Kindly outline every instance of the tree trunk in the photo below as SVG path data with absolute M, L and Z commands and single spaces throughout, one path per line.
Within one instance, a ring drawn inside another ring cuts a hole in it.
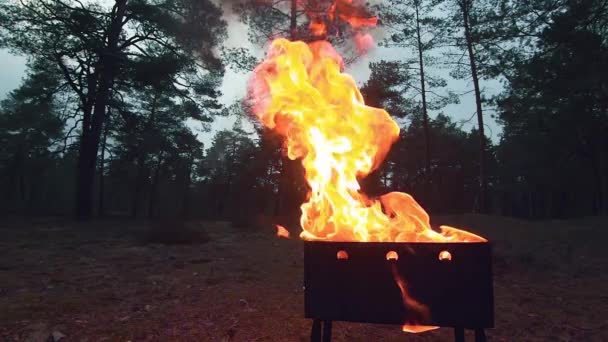
M 426 88 L 423 54 L 423 52 L 419 14 L 419 4 L 417 1 L 415 4 L 416 22 L 417 44 L 419 63 L 420 78 L 423 116 L 423 126 L 425 141 L 425 188 L 426 196 L 430 196 L 429 192 L 431 180 L 431 148 L 430 144 L 429 121 L 428 113 L 427 109 Z
M 608 155 L 608 150 L 602 148 L 600 144 L 597 164 L 598 173 L 597 171 L 598 187 L 598 208 L 599 206 L 598 214 L 603 215 L 608 215 Z
M 149 146 L 150 140 L 149 134 L 154 126 L 155 124 L 157 105 L 159 94 L 158 89 L 153 95 L 150 111 L 150 116 L 142 132 L 142 137 L 141 146 L 139 146 L 139 150 L 137 162 L 137 170 L 135 188 L 133 199 L 131 216 L 136 217 L 138 208 L 138 204 L 140 196 L 147 178 L 149 177 L 150 170 L 145 167 L 146 159 L 150 152 Z
M 290 19 L 290 40 L 293 41 L 297 40 L 297 0 L 291 0 Z
M 116 0 L 114 5 L 112 21 L 109 29 L 107 46 L 100 52 L 99 61 L 95 69 L 100 69 L 95 96 L 95 101 L 92 115 L 90 117 L 90 126 L 85 114 L 83 117 L 82 132 L 79 152 L 77 182 L 76 207 L 76 215 L 81 218 L 88 218 L 92 216 L 93 200 L 93 191 L 98 149 L 107 106 L 118 62 L 118 43 L 122 29 L 127 0 Z
M 20 203 L 23 207 L 25 206 L 26 196 L 26 189 L 25 172 L 25 168 L 21 164 L 19 168 L 21 170 L 19 173 L 19 192 L 20 196 L 19 197 Z
M 150 218 L 155 217 L 156 203 L 157 190 L 162 162 L 162 156 L 160 153 L 157 157 L 158 159 L 150 189 L 150 194 L 148 206 L 148 215 Z
M 463 23 L 471 71 L 471 75 L 473 80 L 478 122 L 479 138 L 479 181 L 480 185 L 479 198 L 479 209 L 481 213 L 487 213 L 487 179 L 485 167 L 486 161 L 485 163 L 486 144 L 484 130 L 483 115 L 480 89 L 474 50 L 473 47 L 473 41 L 470 29 L 469 13 L 472 2 L 471 0 L 462 0 L 460 4 L 463 15 Z
M 185 171 L 183 195 L 182 206 L 182 218 L 188 218 L 189 196 L 189 192 L 191 181 L 191 175 L 193 160 L 192 155 L 187 159 Z
M 98 212 L 98 216 L 104 216 L 105 209 L 104 206 L 105 176 L 104 178 L 105 168 L 105 153 L 107 140 L 108 128 L 107 121 L 106 123 L 103 135 L 102 141 L 100 161 L 99 180 L 99 195 Z
M 138 155 L 137 162 L 137 167 L 135 185 L 132 199 L 131 210 L 131 217 L 133 218 L 137 217 L 137 214 L 139 206 L 139 198 L 141 197 L 141 193 L 143 188 L 145 175 L 145 154 L 142 150 Z
M 293 169 L 292 164 L 296 162 L 289 159 L 286 154 L 281 154 L 281 163 L 277 194 L 275 203 L 274 214 L 275 216 L 279 216 L 285 213 L 284 206 L 289 187 L 293 185 L 290 181 L 291 169 Z M 298 39 L 297 32 L 297 0 L 291 0 L 290 23 L 290 38 L 293 42 Z

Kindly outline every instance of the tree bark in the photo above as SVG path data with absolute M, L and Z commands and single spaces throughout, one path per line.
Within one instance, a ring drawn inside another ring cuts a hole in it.
M 598 214 L 603 215 L 608 215 L 608 153 L 608 146 L 604 145 L 605 146 L 600 145 L 597 160 L 598 170 L 597 174 L 598 182 L 598 204 L 599 210 Z
M 76 207 L 76 215 L 81 218 L 90 218 L 92 214 L 93 202 L 93 190 L 98 150 L 106 109 L 118 63 L 118 43 L 122 30 L 127 0 L 116 0 L 113 10 L 113 17 L 109 29 L 107 44 L 101 52 L 96 68 L 100 70 L 92 115 L 88 121 L 88 115 L 83 116 L 82 132 L 79 152 L 77 182 Z
M 98 212 L 98 216 L 104 216 L 105 209 L 104 207 L 104 203 L 105 179 L 104 175 L 105 171 L 105 153 L 107 141 L 108 125 L 106 121 L 102 141 L 100 160 L 99 181 L 99 195 Z
M 137 169 L 134 193 L 132 200 L 131 217 L 136 218 L 139 205 L 139 199 L 149 172 L 146 168 L 146 159 L 149 153 L 149 139 L 148 134 L 154 126 L 157 108 L 157 103 L 159 94 L 155 91 L 150 111 L 150 116 L 146 124 L 142 133 L 142 139 L 141 146 L 139 146 L 139 151 L 137 161 Z
M 150 218 L 155 217 L 157 189 L 159 180 L 161 165 L 162 167 L 162 153 L 157 156 L 158 159 L 150 189 L 150 194 L 148 206 L 148 215 Z
M 429 192 L 431 179 L 431 152 L 429 126 L 429 120 L 427 108 L 426 89 L 425 72 L 424 68 L 423 51 L 419 14 L 419 2 L 415 2 L 416 26 L 418 55 L 419 59 L 419 65 L 421 88 L 422 105 L 423 115 L 423 128 L 425 140 L 425 179 L 426 195 L 430 196 Z
M 132 199 L 131 208 L 131 217 L 133 218 L 137 217 L 137 214 L 139 206 L 139 199 L 141 196 L 144 181 L 145 163 L 145 155 L 143 151 L 138 154 L 137 163 L 137 167 L 135 185 Z
M 291 0 L 290 19 L 290 40 L 293 41 L 297 40 L 297 0 Z
M 471 33 L 469 12 L 472 4 L 472 0 L 461 0 L 460 5 L 463 15 L 463 23 L 471 71 L 471 75 L 473 80 L 477 114 L 479 139 L 479 181 L 480 185 L 479 198 L 479 208 L 480 212 L 484 213 L 488 211 L 487 202 L 487 183 L 485 153 L 486 155 L 486 143 L 484 129 L 482 105 L 480 88 L 477 67 L 473 45 L 473 41 Z
M 188 218 L 189 197 L 191 178 L 192 166 L 193 162 L 193 158 L 194 157 L 190 156 L 186 162 L 185 172 L 184 176 L 182 208 L 182 212 L 181 214 L 182 218 Z

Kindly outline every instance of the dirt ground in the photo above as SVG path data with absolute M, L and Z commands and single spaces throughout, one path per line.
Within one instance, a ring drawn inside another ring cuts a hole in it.
M 186 226 L 193 238 L 186 236 L 180 244 L 162 244 L 163 237 L 152 234 L 147 223 L 123 220 L 108 220 L 85 223 L 61 219 L 0 220 L 0 341 L 308 341 L 311 322 L 303 318 L 302 243 L 297 239 L 287 240 L 275 238 L 273 229 L 237 228 L 222 222 L 191 222 Z M 564 221 L 529 222 L 489 216 L 466 215 L 435 218 L 434 223 L 467 228 L 488 238 L 494 243 L 495 261 L 494 269 L 496 328 L 487 330 L 489 341 L 608 341 L 608 219 L 595 218 Z M 334 341 L 451 341 L 454 335 L 449 328 L 415 335 L 402 333 L 397 326 L 344 323 L 334 323 Z

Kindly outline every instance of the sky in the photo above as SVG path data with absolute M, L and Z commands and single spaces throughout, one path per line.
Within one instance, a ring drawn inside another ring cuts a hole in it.
M 22 56 L 17 56 L 10 54 L 7 50 L 1 49 L 0 50 L 0 99 L 4 98 L 6 94 L 15 88 L 20 84 L 21 79 L 24 75 L 26 67 L 26 58 Z
M 460 103 L 447 106 L 441 111 L 468 131 L 477 125 L 475 110 L 474 94 L 470 91 L 473 87 L 471 82 L 452 79 L 448 74 L 448 70 L 436 70 L 437 74 L 448 81 L 448 88 L 459 93 L 469 93 L 460 97 Z M 0 99 L 4 98 L 8 93 L 19 85 L 26 69 L 26 57 L 13 55 L 6 50 L 0 49 Z M 353 77 L 361 87 L 370 75 L 368 63 L 381 60 L 404 59 L 408 57 L 408 50 L 402 49 L 377 47 L 369 51 L 367 55 L 362 57 L 345 71 L 353 76 Z M 228 105 L 245 96 L 247 84 L 250 74 L 227 68 L 221 89 L 222 93 L 221 102 Z M 229 37 L 225 44 L 229 47 L 243 47 L 251 49 L 259 56 L 263 56 L 263 51 L 249 43 L 247 39 L 247 27 L 236 18 L 228 12 L 227 16 Z M 213 123 L 209 132 L 202 131 L 197 123 L 189 123 L 205 146 L 209 148 L 211 139 L 217 130 L 230 129 L 233 125 L 236 118 L 228 117 L 220 117 Z M 500 126 L 492 119 L 489 107 L 484 114 L 484 120 L 486 124 L 486 133 L 494 142 L 498 142 L 501 131 Z M 498 81 L 490 80 L 481 83 L 485 95 L 500 93 L 502 88 Z M 439 113 L 428 113 L 432 118 Z

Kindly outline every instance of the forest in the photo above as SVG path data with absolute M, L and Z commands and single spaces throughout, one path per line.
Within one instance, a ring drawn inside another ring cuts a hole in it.
M 13 75 L 11 58 L 22 58 L 26 69 L 19 84 L 0 78 L 0 108 L 0 341 L 60 342 L 73 341 L 428 341 L 608 341 L 608 248 L 608 0 L 0 0 L 0 57 L 0 75 Z
M 0 106 L 0 211 L 13 215 L 75 215 L 82 218 L 108 216 L 157 217 L 190 217 L 247 221 L 259 216 L 294 217 L 308 190 L 299 163 L 283 157 L 281 138 L 252 121 L 245 98 L 228 104 L 218 101 L 225 68 L 250 71 L 258 57 L 246 48 L 223 48 L 229 21 L 221 14 L 227 11 L 249 28 L 245 39 L 261 50 L 271 36 L 282 34 L 294 40 L 312 38 L 306 33 L 310 18 L 302 13 L 321 13 L 329 1 L 241 1 L 225 2 L 178 0 L 150 1 L 34 1 L 3 1 L 0 7 L 0 46 L 27 58 L 27 73 L 20 86 L 5 96 Z M 380 2 L 370 5 L 384 34 L 378 45 L 404 49 L 403 58 L 370 62 L 371 75 L 361 88 L 366 104 L 384 108 L 402 124 L 401 134 L 382 168 L 362 181 L 368 192 L 408 191 L 433 213 L 477 212 L 536 219 L 590 216 L 608 213 L 608 3 L 598 0 L 497 1 L 493 0 L 413 0 Z M 475 98 L 474 129 L 467 131 L 443 108 L 459 101 L 458 91 L 447 88 L 446 76 L 467 81 Z M 236 116 L 235 126 L 217 129 L 208 147 L 191 128 L 193 121 L 208 131 L 216 117 Z M 332 39 L 356 60 L 348 43 L 349 30 L 336 23 Z M 491 116 L 500 124 L 501 132 L 494 141 L 487 136 L 484 121 Z M 504 86 L 500 94 L 485 94 L 481 81 L 498 79 Z

